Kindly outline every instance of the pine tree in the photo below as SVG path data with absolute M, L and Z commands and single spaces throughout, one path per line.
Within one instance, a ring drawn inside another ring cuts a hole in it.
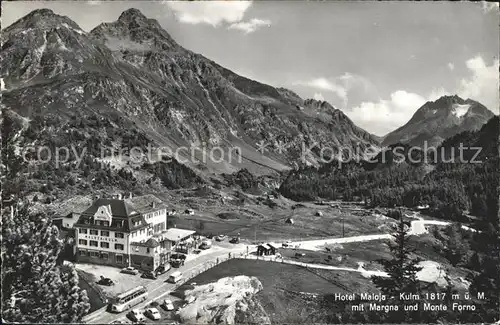
M 372 281 L 375 285 L 387 298 L 386 303 L 399 306 L 399 312 L 389 316 L 395 321 L 408 321 L 409 317 L 403 310 L 403 301 L 399 300 L 399 293 L 413 293 L 418 294 L 420 290 L 419 283 L 416 274 L 423 268 L 417 265 L 421 260 L 411 257 L 412 249 L 409 248 L 409 230 L 403 221 L 401 212 L 399 210 L 400 219 L 396 231 L 393 235 L 393 242 L 389 242 L 388 246 L 392 255 L 392 259 L 388 260 L 379 260 L 389 277 L 372 276 Z
M 2 291 L 3 319 L 9 322 L 34 323 L 69 323 L 78 322 L 89 311 L 90 306 L 86 292 L 78 287 L 78 276 L 71 266 L 64 267 L 57 264 L 57 260 L 64 244 L 59 237 L 59 232 L 44 215 L 31 215 L 26 206 L 20 206 L 11 217 L 10 213 L 3 213 L 2 242 Z
M 476 254 L 474 253 L 476 268 L 479 272 L 473 279 L 469 290 L 477 297 L 477 293 L 484 293 L 485 299 L 480 301 L 481 305 L 483 321 L 488 322 L 495 322 L 500 320 L 500 236 L 497 225 L 489 224 L 488 229 L 480 234 L 476 234 L 474 242 L 475 246 Z M 478 254 L 482 258 L 477 258 Z

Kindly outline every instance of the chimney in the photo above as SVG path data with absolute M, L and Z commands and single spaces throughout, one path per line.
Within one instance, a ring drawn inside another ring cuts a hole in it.
M 129 199 L 132 199 L 133 198 L 133 194 L 131 191 L 129 194 Z
M 120 200 L 122 200 L 122 194 L 121 193 L 117 195 L 117 199 Z
M 154 209 L 156 207 L 156 203 L 154 200 L 151 204 L 152 208 Z

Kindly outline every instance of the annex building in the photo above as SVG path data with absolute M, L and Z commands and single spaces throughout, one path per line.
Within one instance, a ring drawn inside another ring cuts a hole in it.
M 172 249 L 180 240 L 187 241 L 193 235 L 195 231 L 183 230 L 182 235 L 188 235 L 183 238 L 175 238 L 176 242 L 169 242 L 171 232 L 179 232 L 176 228 L 167 230 L 167 206 L 159 199 L 153 195 L 147 195 L 123 199 L 119 197 L 115 199 L 107 199 L 101 198 L 94 201 L 91 206 L 80 214 L 77 222 L 73 226 L 75 230 L 76 261 L 84 263 L 91 263 L 121 267 L 132 266 L 139 269 L 151 271 L 155 270 L 161 265 L 168 262 Z

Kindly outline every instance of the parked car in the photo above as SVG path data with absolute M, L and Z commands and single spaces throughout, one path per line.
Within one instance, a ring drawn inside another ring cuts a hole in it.
M 204 250 L 207 249 L 211 248 L 212 242 L 209 240 L 204 240 L 199 247 L 199 248 Z
M 157 273 L 152 271 L 146 271 L 148 272 L 144 272 L 142 275 L 143 278 L 152 279 L 157 279 Z
M 169 311 L 173 311 L 175 309 L 173 304 L 171 300 L 167 299 L 165 299 L 162 304 L 162 306 L 165 310 Z
M 158 310 L 158 309 L 153 307 L 154 308 L 148 308 L 146 309 L 144 314 L 148 317 L 154 320 L 158 320 L 162 317 L 161 316 Z
M 170 270 L 171 267 L 170 264 L 163 264 L 165 265 L 160 265 L 156 270 L 157 275 L 160 274 L 162 274 Z
M 230 243 L 234 244 L 238 244 L 240 241 L 238 237 L 235 237 L 231 239 L 230 242 Z
M 305 255 L 305 253 L 295 253 L 295 257 L 304 257 Z
M 114 285 L 114 283 L 110 278 L 106 278 L 101 275 L 100 279 L 101 280 L 97 281 L 97 284 L 101 285 L 110 286 Z
M 145 321 L 145 317 L 139 309 L 133 309 L 133 310 L 129 312 L 127 316 L 133 321 L 136 322 L 140 322 Z
M 121 273 L 122 273 L 134 275 L 136 275 L 140 272 L 138 270 L 132 267 L 127 267 L 123 269 L 122 268 Z
M 216 241 L 220 241 L 218 242 L 223 241 L 226 239 L 226 236 L 224 235 L 220 235 L 216 237 Z
M 283 244 L 282 242 L 282 247 L 286 248 L 287 247 L 291 246 L 292 244 L 293 243 L 289 240 L 285 242 Z
M 180 259 L 174 259 L 170 261 L 170 265 L 175 268 L 179 268 L 179 267 L 184 265 L 184 260 Z

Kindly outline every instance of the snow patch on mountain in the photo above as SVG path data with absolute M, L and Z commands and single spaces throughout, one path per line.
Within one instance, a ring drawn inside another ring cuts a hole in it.
M 121 51 L 125 50 L 138 51 L 142 51 L 146 52 L 152 50 L 153 46 L 151 41 L 146 41 L 142 43 L 135 42 L 132 40 L 123 38 L 111 37 L 108 36 L 105 43 L 106 46 L 113 51 Z
M 69 29 L 81 35 L 85 35 L 86 34 L 83 30 L 77 29 L 68 25 L 67 23 L 62 23 L 62 27 L 63 26 L 68 29 Z
M 469 104 L 454 104 L 452 108 L 454 108 L 453 109 L 452 113 L 459 118 L 465 115 L 468 111 L 471 105 Z

